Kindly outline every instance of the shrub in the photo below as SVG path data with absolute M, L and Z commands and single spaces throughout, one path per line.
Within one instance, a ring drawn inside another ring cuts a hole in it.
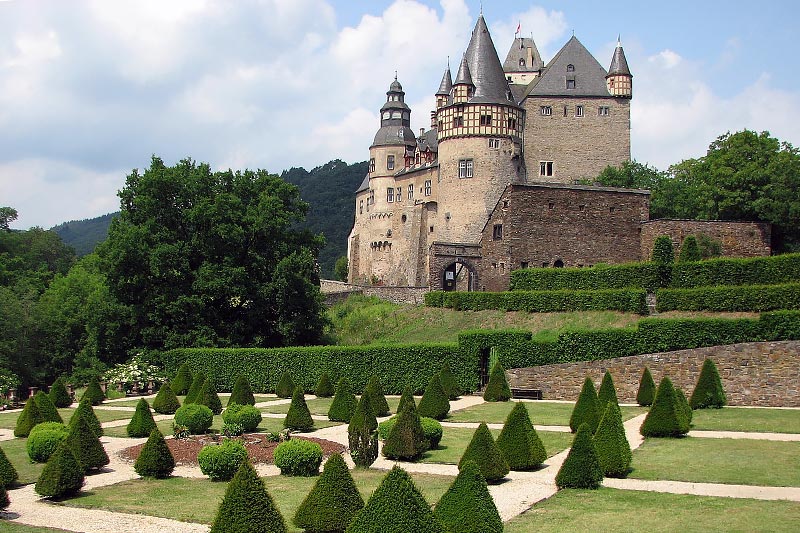
M 455 479 L 436 505 L 434 514 L 448 531 L 457 531 L 461 533 L 503 533 L 503 523 L 492 497 L 489 492 L 486 481 L 483 477 L 477 464 L 468 460 L 463 466 Z
M 50 401 L 58 408 L 63 408 L 68 407 L 72 404 L 72 400 L 65 386 L 63 378 L 59 377 L 55 381 L 51 387 L 49 393 Z
M 0 483 L 0 510 L 5 509 L 10 505 L 10 500 L 7 492 L 5 487 Z
M 198 454 L 198 463 L 203 474 L 208 476 L 213 481 L 217 481 L 221 480 L 228 481 L 233 477 L 239 468 L 248 458 L 248 453 L 246 448 L 240 441 L 236 440 L 228 439 L 219 444 L 210 444 L 203 447 Z
M 34 400 L 41 416 L 45 422 L 55 422 L 63 424 L 63 420 L 59 414 L 57 409 L 51 400 L 48 394 L 42 391 L 38 391 L 34 396 Z
M 413 392 L 410 386 L 406 386 L 401 395 L 396 412 L 399 414 L 403 408 L 405 404 L 410 402 L 416 411 L 416 403 L 413 396 Z
M 597 454 L 604 476 L 618 478 L 625 477 L 630 469 L 632 455 L 629 443 L 626 437 L 621 414 L 618 404 L 612 401 L 608 401 L 604 405 L 606 406 L 597 430 L 594 436 L 594 442 Z
M 294 525 L 311 532 L 343 532 L 354 517 L 364 506 L 364 502 L 357 488 L 346 464 L 341 455 L 334 453 L 329 458 L 324 465 L 322 473 L 312 489 L 297 509 L 293 519 Z
M 274 455 L 274 463 L 280 470 L 282 475 L 293 476 L 300 476 L 309 477 L 318 475 L 320 466 L 322 459 L 322 449 L 320 445 L 314 442 L 296 438 L 281 443 L 275 448 Z
M 689 425 L 691 426 L 692 419 L 693 415 L 692 409 L 684 393 L 679 387 L 675 387 L 675 397 L 678 404 L 684 417 Z
M 186 395 L 193 381 L 193 377 L 188 364 L 184 363 L 179 368 L 171 384 L 171 388 L 176 395 Z
M 640 433 L 646 437 L 680 437 L 689 431 L 688 423 L 676 399 L 674 388 L 671 381 L 668 377 L 664 377 L 659 384 L 653 404 L 640 429 Z
M 695 311 L 738 312 L 762 312 L 776 310 L 795 310 L 800 309 L 800 283 L 795 282 L 784 284 L 729 286 L 708 286 L 692 288 L 666 289 L 659 289 L 656 294 L 657 311 L 662 312 L 674 310 Z
M 245 429 L 243 425 L 236 423 L 223 423 L 221 427 L 221 433 L 224 437 L 229 438 L 237 437 L 242 435 L 245 433 Z
M 390 414 L 389 406 L 384 394 L 382 384 L 376 375 L 372 375 L 369 380 L 362 394 L 370 396 L 370 406 L 375 416 L 380 417 L 386 416 Z
M 725 394 L 719 374 L 713 361 L 709 359 L 705 359 L 695 388 L 691 396 L 690 403 L 692 409 L 715 408 L 721 408 L 727 403 Z
M 700 261 L 702 258 L 696 237 L 693 235 L 689 235 L 684 238 L 677 261 L 678 263 L 693 262 Z
M 88 399 L 82 399 L 79 403 L 78 408 L 73 413 L 68 424 L 71 428 L 79 423 L 79 419 L 83 418 L 94 434 L 99 437 L 103 435 L 103 431 L 102 426 L 97 417 Z
M 530 419 L 526 406 L 521 401 L 516 403 L 508 416 L 497 440 L 497 446 L 501 451 L 510 469 L 516 471 L 522 471 L 536 468 L 542 464 L 547 457 L 545 449 Z
M 199 395 L 205 382 L 207 378 L 204 372 L 199 372 L 193 376 L 192 382 L 186 394 L 183 404 L 186 405 L 197 403 Z
M 217 393 L 213 382 L 211 378 L 208 378 L 203 385 L 196 399 L 195 403 L 206 406 L 211 410 L 213 414 L 217 415 L 222 412 L 222 405 L 219 397 Z
M 127 436 L 135 438 L 141 438 L 148 437 L 152 431 L 157 427 L 150 409 L 148 402 L 143 398 L 136 404 L 136 410 L 126 428 Z
M 69 434 L 66 439 L 66 444 L 71 448 L 78 460 L 82 468 L 84 473 L 101 468 L 107 465 L 110 461 L 100 441 L 98 436 L 93 433 L 85 418 L 79 417 L 74 425 L 70 425 Z
M 566 290 L 548 291 L 544 290 L 500 292 L 445 292 L 437 302 L 438 306 L 460 310 L 470 310 L 475 311 L 499 309 L 509 311 L 544 312 L 595 311 L 609 310 L 647 314 L 646 292 L 644 289 L 630 288 L 626 289 Z
M 316 385 L 315 390 L 315 395 L 320 398 L 325 398 L 333 396 L 335 393 L 335 388 L 332 381 L 327 373 L 322 373 Z
M 438 374 L 432 375 L 432 377 L 423 395 L 417 408 L 418 416 L 441 420 L 445 418 L 449 412 L 450 406 L 447 394 L 441 384 Z
M 652 262 L 661 265 L 671 265 L 674 261 L 674 250 L 672 241 L 670 237 L 666 235 L 661 235 L 655 239 L 651 257 Z
M 83 485 L 84 479 L 84 474 L 80 464 L 72 449 L 63 441 L 51 456 L 41 473 L 34 487 L 35 492 L 43 497 L 60 498 L 77 493 Z
M 570 488 L 589 489 L 598 489 L 603 478 L 603 473 L 592 438 L 592 431 L 588 424 L 584 423 L 579 427 L 570 450 L 555 479 L 558 489 Z
M 489 380 L 483 396 L 484 400 L 490 402 L 503 401 L 507 401 L 511 399 L 511 392 L 505 375 L 505 371 L 499 359 L 494 365 L 491 371 Z
M 169 382 L 167 382 L 162 385 L 153 401 L 153 409 L 156 413 L 163 414 L 174 414 L 176 410 L 180 407 L 180 403 L 173 389 Z
M 183 406 L 176 411 L 174 419 L 175 424 L 185 426 L 191 434 L 203 434 L 211 427 L 213 420 L 213 414 L 207 406 L 195 404 L 191 404 Z
M 773 256 L 746 258 L 719 258 L 696 262 L 675 264 L 672 269 L 673 273 L 671 286 L 677 288 L 683 288 L 720 285 L 760 285 L 790 283 L 800 281 L 800 254 L 794 253 Z
M 641 406 L 648 406 L 652 405 L 655 394 L 656 387 L 649 369 L 645 366 L 640 382 L 636 398 L 637 404 Z
M 285 428 L 302 431 L 309 431 L 313 429 L 314 423 L 310 412 L 305 401 L 303 389 L 296 386 L 291 403 L 283 424 Z
M 13 484 L 18 480 L 18 473 L 12 464 L 11 464 L 2 448 L 0 446 L 0 486 L 10 487 Z
M 329 409 L 328 414 L 329 420 L 334 421 L 349 422 L 357 406 L 357 400 L 355 394 L 352 392 L 349 381 L 345 378 L 341 378 L 336 388 L 336 393 Z
M 573 268 L 532 268 L 515 270 L 511 274 L 511 291 L 560 290 L 593 290 L 635 288 L 645 289 L 651 291 L 660 285 L 658 266 L 651 263 L 629 263 L 631 264 L 599 265 L 588 268 L 583 267 Z
M 449 363 L 445 362 L 439 373 L 439 379 L 444 390 L 448 397 L 448 399 L 452 401 L 457 399 L 461 396 L 462 392 L 454 375 L 450 369 Z
M 45 421 L 39 411 L 34 398 L 30 397 L 27 401 L 22 411 L 18 417 L 14 431 L 14 436 L 23 438 L 28 436 L 33 427 Z
M 396 418 L 397 420 L 389 432 L 382 449 L 382 454 L 386 457 L 393 459 L 410 460 L 416 460 L 427 448 L 427 444 L 418 414 L 413 404 L 407 402 Z
M 373 395 L 364 393 L 361 398 L 348 426 L 348 440 L 351 456 L 356 466 L 363 467 L 369 467 L 377 458 L 378 454 L 377 421 L 372 409 Z
M 443 435 L 443 428 L 440 422 L 434 419 L 425 417 L 420 417 L 420 422 L 426 443 L 426 449 L 437 449 Z M 378 424 L 378 436 L 380 440 L 386 440 L 392 429 L 397 422 L 398 416 L 396 415 Z
M 233 388 L 233 389 L 227 405 L 230 406 L 234 404 L 243 405 L 248 405 L 252 406 L 255 404 L 255 400 L 250 383 L 245 375 L 239 375 Z
M 249 461 L 244 461 L 227 487 L 211 527 L 210 533 L 283 533 L 287 531 L 283 518 L 267 490 L 263 482 Z
M 407 473 L 395 465 L 384 478 L 369 499 L 365 506 L 355 517 L 346 530 L 347 533 L 444 533 L 445 529 L 431 511 L 429 506 Z
M 100 385 L 97 375 L 90 380 L 84 393 L 81 399 L 87 398 L 93 407 L 94 406 L 99 405 L 106 397 Z
M 598 399 L 592 379 L 588 375 L 585 379 L 581 392 L 571 414 L 570 423 L 571 432 L 575 433 L 580 425 L 586 421 L 592 433 L 596 431 L 599 421 L 599 414 Z
M 493 482 L 498 481 L 507 475 L 509 471 L 509 467 L 502 452 L 495 442 L 486 424 L 482 422 L 475 432 L 470 442 L 460 460 L 458 464 L 460 471 L 468 461 L 472 461 L 476 463 L 487 482 Z
M 287 370 L 281 375 L 280 379 L 276 385 L 275 390 L 276 395 L 280 398 L 286 398 L 284 399 L 292 398 L 296 386 Z
M 26 445 L 27 452 L 31 461 L 37 463 L 45 463 L 55 451 L 60 443 L 64 441 L 69 433 L 69 431 L 63 423 L 53 422 L 42 422 L 31 429 Z
M 244 432 L 251 432 L 255 430 L 262 421 L 262 415 L 261 411 L 252 405 L 248 405 L 230 404 L 222 414 L 223 421 L 227 424 L 240 424 L 243 428 Z
M 599 418 L 602 418 L 606 403 L 612 402 L 618 405 L 618 400 L 613 380 L 609 371 L 606 371 L 604 375 L 599 389 L 597 394 L 598 402 L 598 410 Z
M 158 429 L 154 429 L 151 433 L 134 464 L 134 469 L 140 476 L 161 479 L 169 477 L 174 469 L 175 465 L 174 457 L 169 449 L 163 436 Z

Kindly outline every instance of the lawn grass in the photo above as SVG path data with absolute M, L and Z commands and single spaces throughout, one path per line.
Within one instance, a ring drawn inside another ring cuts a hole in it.
M 443 437 L 437 449 L 427 451 L 423 456 L 420 462 L 429 463 L 436 463 L 457 464 L 460 460 L 474 433 L 475 429 L 444 427 Z M 542 441 L 549 458 L 571 446 L 573 438 L 571 433 L 541 431 L 536 431 Z M 501 430 L 490 430 L 496 441 Z
M 18 483 L 22 485 L 36 482 L 44 467 L 44 463 L 31 463 L 26 447 L 27 443 L 27 438 L 17 438 L 12 440 L 0 441 L 0 446 L 19 475 Z
M 508 402 L 488 402 L 451 413 L 446 421 L 453 422 L 471 422 L 504 423 L 514 404 L 513 400 Z M 534 425 L 551 425 L 568 426 L 574 403 L 556 403 L 544 401 L 535 401 L 533 402 L 524 402 L 530 417 Z M 622 406 L 621 410 L 624 421 L 639 414 L 646 413 L 647 408 Z
M 759 409 L 733 408 L 728 407 L 720 409 L 702 409 L 693 411 L 692 430 L 699 430 L 764 432 L 787 433 L 800 433 L 800 410 L 780 409 Z
M 632 466 L 633 470 L 629 477 L 643 479 L 772 486 L 800 486 L 800 442 L 784 442 L 737 439 L 718 439 L 685 437 L 680 439 L 646 439 L 642 446 L 634 452 Z
M 327 416 L 329 410 L 334 398 L 315 398 L 306 400 L 307 405 L 312 415 L 316 415 Z M 264 413 L 287 414 L 290 405 L 289 403 L 274 405 L 262 407 L 258 408 Z M 395 413 L 399 402 L 399 397 L 387 397 L 387 402 L 392 413 Z M 415 400 L 419 404 L 420 397 L 416 397 Z
M 594 528 L 609 532 L 690 532 L 699 531 L 788 532 L 797 531 L 797 526 L 800 521 L 800 503 L 784 501 L 766 501 L 751 499 L 739 499 L 620 490 L 603 487 L 598 490 L 585 490 L 569 489 L 563 490 L 547 500 L 536 504 L 528 511 L 505 524 L 505 533 L 541 533 L 571 531 L 586 531 Z
M 50 533 L 67 532 L 67 530 L 47 528 L 30 526 L 16 522 L 4 520 L 0 518 L 0 531 L 7 533 Z
M 270 418 L 264 417 L 256 430 L 259 432 L 278 432 L 284 430 L 282 418 Z M 173 435 L 173 418 L 156 422 L 158 428 L 164 436 Z M 125 425 L 117 427 L 104 428 L 104 435 L 112 437 L 127 437 L 126 426 Z M 221 415 L 215 415 L 210 430 L 220 432 L 223 422 Z M 319 429 L 341 424 L 337 422 L 314 420 L 314 425 L 315 429 Z
M 212 522 L 227 485 L 225 482 L 213 482 L 204 479 L 171 478 L 164 480 L 150 480 L 140 479 L 128 481 L 82 493 L 79 497 L 65 501 L 66 505 L 156 516 L 184 521 L 208 524 Z M 291 527 L 291 520 L 296 509 L 309 492 L 318 478 L 275 476 L 263 478 L 290 531 L 303 531 Z M 447 489 L 452 481 L 452 477 L 411 473 L 415 483 L 430 504 L 435 503 Z M 377 470 L 359 470 L 351 471 L 365 502 L 388 472 Z
M 94 408 L 94 412 L 101 423 L 115 420 L 126 419 L 133 417 L 134 411 L 126 411 L 106 410 Z M 7 429 L 14 429 L 21 411 L 0 413 L 0 428 Z M 64 422 L 67 423 L 76 409 L 68 408 L 57 409 Z

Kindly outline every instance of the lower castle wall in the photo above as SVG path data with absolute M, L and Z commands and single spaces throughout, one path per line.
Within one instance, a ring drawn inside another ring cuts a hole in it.
M 425 294 L 431 290 L 427 287 L 406 287 L 384 286 L 360 285 L 346 283 L 330 280 L 321 280 L 321 291 L 325 297 L 326 305 L 330 306 L 345 300 L 351 295 L 356 294 L 361 294 L 365 296 L 374 296 L 387 301 L 400 304 L 423 304 Z
M 686 236 L 704 234 L 720 242 L 722 246 L 722 256 L 729 257 L 746 257 L 767 256 L 771 255 L 771 227 L 770 223 L 730 221 L 709 221 L 687 220 L 658 219 L 642 223 L 641 238 L 641 260 L 650 260 L 655 239 L 662 235 L 668 235 L 672 239 L 676 257 L 678 256 L 680 246 Z

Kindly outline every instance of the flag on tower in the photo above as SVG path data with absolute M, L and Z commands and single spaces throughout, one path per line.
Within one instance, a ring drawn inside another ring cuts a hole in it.
M 516 36 L 516 35 L 520 33 L 521 29 L 521 22 L 518 22 L 518 26 L 515 33 L 515 38 Z

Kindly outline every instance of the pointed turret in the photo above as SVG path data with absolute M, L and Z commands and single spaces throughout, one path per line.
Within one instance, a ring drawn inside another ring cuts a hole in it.
M 467 102 L 472 96 L 475 88 L 466 55 L 462 58 L 453 88 L 453 102 Z
M 632 75 L 628 66 L 627 62 L 621 42 L 618 36 L 618 41 L 606 79 L 609 92 L 614 96 L 628 98 L 632 98 Z
M 485 103 L 508 104 L 513 102 L 505 73 L 501 64 L 486 23 L 482 15 L 480 15 L 473 31 L 471 39 L 465 54 L 475 88 L 474 96 L 470 101 L 477 103 Z
M 452 90 L 453 84 L 450 70 L 449 63 L 443 76 L 438 90 L 436 93 L 437 105 L 437 109 L 445 106 L 449 104 L 450 94 Z

